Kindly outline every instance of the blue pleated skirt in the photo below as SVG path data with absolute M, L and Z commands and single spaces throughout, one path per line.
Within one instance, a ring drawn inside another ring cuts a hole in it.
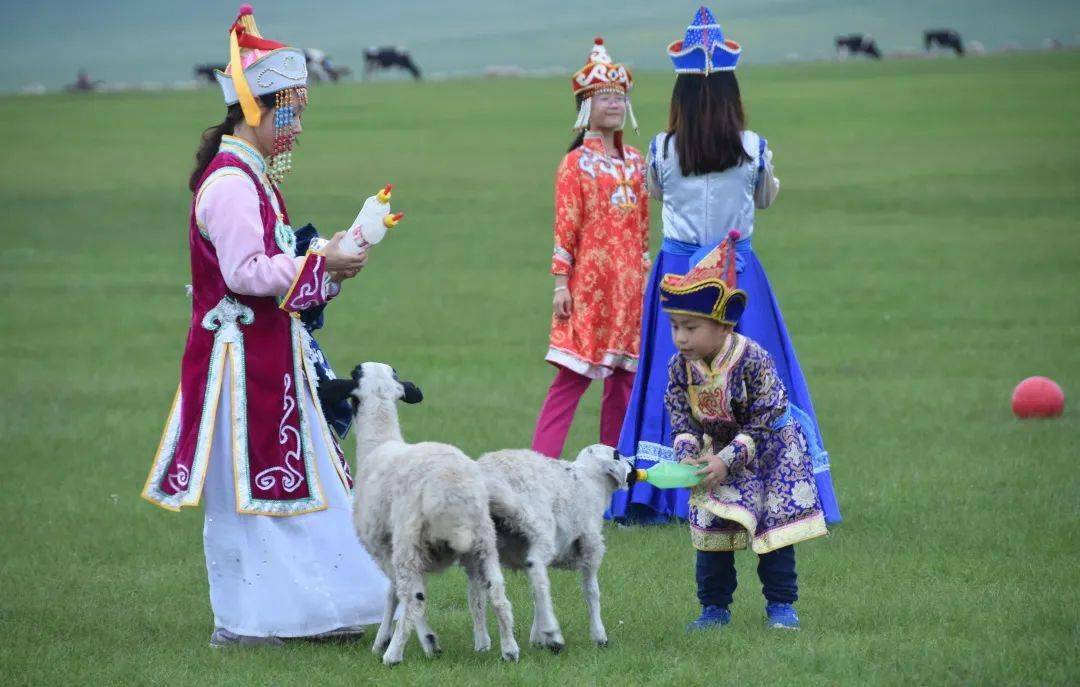
M 670 420 L 664 402 L 668 376 L 668 362 L 676 351 L 671 335 L 669 317 L 660 307 L 659 286 L 665 274 L 684 274 L 714 246 L 703 247 L 666 239 L 654 263 L 644 299 L 639 366 L 618 447 L 620 454 L 633 458 L 639 468 L 648 468 L 662 460 L 672 460 Z M 801 424 L 809 442 L 818 492 L 827 523 L 838 523 L 841 519 L 831 478 L 828 454 L 824 447 L 809 391 L 778 305 L 764 270 L 753 251 L 749 238 L 736 243 L 738 266 L 738 286 L 748 294 L 748 304 L 735 330 L 761 345 L 771 355 L 788 394 L 790 412 Z M 607 517 L 631 520 L 650 520 L 667 517 L 687 518 L 689 489 L 661 490 L 647 483 L 638 483 L 631 492 L 616 491 Z

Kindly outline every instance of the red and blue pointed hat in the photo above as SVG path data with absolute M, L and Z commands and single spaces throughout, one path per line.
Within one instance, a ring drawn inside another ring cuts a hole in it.
M 710 10 L 701 5 L 686 31 L 684 39 L 670 44 L 667 51 L 677 73 L 708 75 L 718 71 L 731 71 L 735 69 L 741 55 L 741 45 L 735 41 L 725 39 L 721 27 Z
M 670 314 L 685 314 L 708 318 L 723 324 L 734 326 L 746 308 L 747 294 L 736 286 L 737 263 L 735 243 L 740 237 L 739 232 L 731 231 L 727 238 L 706 254 L 686 275 L 666 274 L 660 285 L 661 307 Z

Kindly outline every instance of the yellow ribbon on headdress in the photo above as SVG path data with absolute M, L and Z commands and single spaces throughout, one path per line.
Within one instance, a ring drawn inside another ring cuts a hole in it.
M 261 123 L 261 110 L 251 90 L 246 78 L 241 60 L 237 23 L 241 26 L 246 34 L 257 38 L 261 38 L 254 21 L 252 14 L 242 14 L 230 31 L 230 50 L 231 76 L 245 120 L 249 126 L 256 127 Z

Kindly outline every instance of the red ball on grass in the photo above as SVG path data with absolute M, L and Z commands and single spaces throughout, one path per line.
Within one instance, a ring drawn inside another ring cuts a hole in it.
M 1017 417 L 1023 419 L 1037 417 L 1053 417 L 1061 415 L 1064 409 L 1064 394 L 1060 386 L 1050 379 L 1042 376 L 1036 376 L 1025 379 L 1017 385 L 1012 394 L 1012 410 Z

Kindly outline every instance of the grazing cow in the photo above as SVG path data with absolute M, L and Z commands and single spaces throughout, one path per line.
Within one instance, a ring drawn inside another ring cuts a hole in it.
M 924 47 L 927 52 L 935 45 L 939 46 L 946 49 L 952 49 L 957 56 L 964 56 L 965 52 L 963 42 L 959 32 L 951 29 L 933 29 L 924 31 Z
M 843 54 L 855 54 L 862 53 L 874 59 L 881 59 L 882 56 L 874 40 L 870 35 L 864 34 L 850 34 L 845 36 L 837 36 L 835 42 L 837 51 Z
M 390 47 L 373 47 L 364 50 L 364 77 L 367 78 L 375 71 L 399 67 L 409 71 L 415 80 L 421 80 L 421 71 L 411 57 L 410 53 L 406 49 Z

